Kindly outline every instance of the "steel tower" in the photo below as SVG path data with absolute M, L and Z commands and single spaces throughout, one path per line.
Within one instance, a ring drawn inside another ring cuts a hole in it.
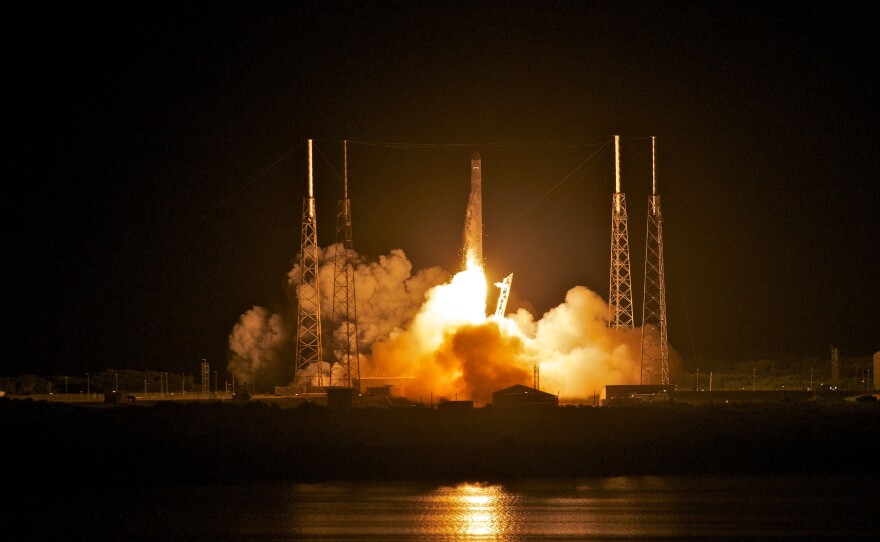
M 652 136 L 652 195 L 649 201 L 647 224 L 641 348 L 641 384 L 656 384 L 669 385 L 669 375 L 664 266 L 660 197 L 657 192 L 655 157 L 655 138 Z
M 356 387 L 360 393 L 357 318 L 354 273 L 354 268 L 351 258 L 353 253 L 351 212 L 348 194 L 348 174 L 347 141 L 344 141 L 344 199 L 338 202 L 336 240 L 337 244 L 334 262 L 334 288 L 331 315 L 332 350 L 336 360 L 331 367 L 329 386 Z
M 322 349 L 321 338 L 320 300 L 318 280 L 318 256 L 319 250 L 317 242 L 315 201 L 313 187 L 313 163 L 312 142 L 311 138 L 308 142 L 308 197 L 304 198 L 302 223 L 301 244 L 300 278 L 297 295 L 298 299 L 298 313 L 296 343 L 296 359 L 294 369 L 294 384 L 306 387 L 311 383 L 304 380 L 300 382 L 302 372 L 314 363 L 319 369 L 312 385 L 323 386 L 323 377 L 320 367 Z
M 628 240 L 627 217 L 625 196 L 620 190 L 619 136 L 615 135 L 615 168 L 616 190 L 613 196 L 612 209 L 612 228 L 609 303 L 609 326 L 613 329 L 633 329 L 634 325 Z

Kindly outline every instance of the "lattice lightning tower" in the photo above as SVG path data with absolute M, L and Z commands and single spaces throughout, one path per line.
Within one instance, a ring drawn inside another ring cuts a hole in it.
M 338 202 L 336 240 L 337 244 L 334 262 L 334 291 L 331 315 L 332 319 L 332 350 L 336 360 L 330 368 L 330 386 L 357 387 L 360 393 L 357 318 L 354 273 L 354 268 L 351 259 L 353 253 L 352 232 L 352 223 L 348 193 L 348 177 L 347 140 L 344 144 L 344 199 Z
M 652 195 L 649 201 L 647 224 L 644 289 L 642 323 L 641 354 L 641 384 L 656 384 L 669 385 L 669 374 L 664 267 L 661 205 L 657 191 L 655 157 L 655 138 L 652 136 Z
M 612 209 L 612 228 L 609 303 L 609 326 L 613 329 L 632 329 L 634 325 L 628 240 L 627 217 L 625 196 L 620 190 L 619 136 L 614 136 L 615 146 L 615 168 L 616 190 L 613 196 Z
M 301 373 L 313 363 L 319 369 L 312 385 L 323 386 L 323 377 L 320 365 L 322 348 L 321 337 L 320 299 L 318 281 L 318 254 L 319 250 L 317 242 L 315 201 L 313 187 L 313 166 L 312 139 L 308 143 L 308 173 L 309 177 L 308 197 L 304 198 L 303 209 L 301 244 L 300 279 L 298 289 L 298 312 L 296 346 L 296 358 L 294 370 L 294 383 L 308 388 L 309 382 L 304 379 L 300 383 Z

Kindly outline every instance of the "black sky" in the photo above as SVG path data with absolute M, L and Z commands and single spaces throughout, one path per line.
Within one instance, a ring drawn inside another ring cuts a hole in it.
M 688 359 L 755 359 L 777 355 L 825 359 L 833 343 L 844 356 L 868 355 L 880 349 L 880 250 L 876 30 L 868 10 L 856 3 L 648 1 L 578 2 L 44 2 L 11 17 L 7 100 L 13 169 L 7 178 L 7 351 L 0 374 L 76 374 L 110 367 L 195 372 L 202 357 L 225 367 L 227 336 L 242 313 L 257 304 L 275 311 L 287 301 L 282 287 L 299 247 L 301 206 L 306 184 L 306 139 L 315 138 L 319 245 L 334 241 L 336 200 L 341 199 L 342 139 L 352 140 L 349 151 L 355 249 L 374 257 L 402 247 L 417 269 L 436 265 L 455 270 L 469 188 L 469 156 L 476 149 L 483 155 L 484 251 L 492 281 L 515 272 L 514 293 L 541 313 L 562 302 L 569 287 L 585 285 L 607 299 L 614 134 L 620 134 L 623 189 L 627 196 L 635 298 L 640 308 L 645 216 L 650 188 L 650 136 L 656 136 L 658 177 L 663 202 L 670 343 Z

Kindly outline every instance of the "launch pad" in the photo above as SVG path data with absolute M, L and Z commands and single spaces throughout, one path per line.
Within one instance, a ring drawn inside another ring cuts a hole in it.
M 407 393 L 408 378 L 361 378 L 361 354 L 358 342 L 356 299 L 354 288 L 354 264 L 348 255 L 355 252 L 351 239 L 351 219 L 348 198 L 348 155 L 345 141 L 345 192 L 337 217 L 337 243 L 343 248 L 335 250 L 332 295 L 321 295 L 318 290 L 319 260 L 313 184 L 312 140 L 309 140 L 309 192 L 303 203 L 302 235 L 297 290 L 297 338 L 293 380 L 290 385 L 275 387 L 275 397 L 292 397 L 340 395 L 339 388 L 356 390 L 357 395 L 407 396 L 414 401 L 413 388 Z M 654 138 L 652 138 L 652 190 L 646 246 L 646 264 L 641 345 L 634 358 L 640 365 L 639 383 L 669 385 L 668 350 L 666 331 L 665 285 L 660 207 L 654 164 Z M 454 300 L 436 313 L 442 317 L 428 324 L 438 326 L 466 321 L 479 324 L 492 317 L 504 322 L 513 273 L 494 285 L 500 288 L 497 305 L 492 314 L 486 314 L 484 306 L 479 307 L 465 301 L 486 298 L 485 292 L 473 287 L 462 297 L 462 286 L 485 281 L 483 254 L 482 193 L 482 167 L 480 153 L 473 152 L 470 165 L 470 192 L 464 226 L 462 250 L 462 270 L 455 278 L 468 277 L 479 271 L 479 279 L 452 281 Z M 625 195 L 621 188 L 619 136 L 614 136 L 615 162 L 615 189 L 612 202 L 611 262 L 607 327 L 619 334 L 635 329 Z M 416 355 L 381 365 L 386 370 L 413 374 L 419 371 L 408 368 L 413 359 L 433 360 L 431 356 Z M 476 389 L 464 378 L 465 386 L 433 391 L 447 394 Z M 539 364 L 530 364 L 534 373 L 533 388 L 539 389 Z M 327 304 L 325 297 L 331 300 L 330 318 L 322 317 L 322 303 Z M 506 364 L 510 357 L 489 357 L 484 360 Z M 550 369 L 549 380 L 564 378 Z M 331 325 L 329 334 L 322 329 L 322 320 Z M 433 402 L 434 393 L 423 398 L 419 402 Z M 420 390 L 431 390 L 433 385 L 427 382 Z M 325 349 L 324 339 L 330 339 L 331 347 Z M 582 395 L 584 390 L 570 389 L 576 395 Z

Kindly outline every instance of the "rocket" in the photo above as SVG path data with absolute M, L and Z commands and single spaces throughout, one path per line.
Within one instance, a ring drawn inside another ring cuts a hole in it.
M 466 217 L 464 236 L 464 267 L 468 268 L 474 265 L 482 269 L 483 265 L 482 246 L 482 221 L 481 198 L 481 158 L 479 152 L 474 152 L 471 159 L 471 188 Z

